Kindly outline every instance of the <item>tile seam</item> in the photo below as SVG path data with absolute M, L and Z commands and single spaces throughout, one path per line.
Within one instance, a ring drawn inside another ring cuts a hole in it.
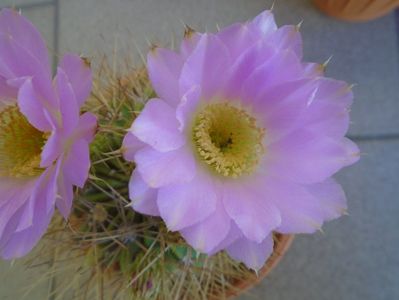
M 32 3 L 23 4 L 11 5 L 0 5 L 0 9 L 1 8 L 11 7 L 17 10 L 28 10 L 43 7 L 50 6 L 54 5 L 54 1 L 50 0 L 51 1 L 43 1 Z

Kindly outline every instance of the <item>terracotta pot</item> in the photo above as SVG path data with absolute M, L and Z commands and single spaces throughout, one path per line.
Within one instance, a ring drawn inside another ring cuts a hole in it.
M 313 0 L 313 3 L 322 11 L 328 15 L 341 19 L 349 21 L 366 21 L 374 19 L 384 15 L 391 11 L 395 8 L 399 6 L 399 0 Z
M 259 271 L 258 276 L 254 275 L 244 280 L 239 281 L 234 284 L 235 288 L 231 290 L 227 291 L 227 299 L 232 299 L 242 294 L 246 291 L 253 287 L 264 279 L 277 265 L 291 245 L 295 235 L 283 235 L 278 234 L 276 243 L 275 241 L 275 246 L 274 251 L 272 255 L 268 260 L 263 268 Z

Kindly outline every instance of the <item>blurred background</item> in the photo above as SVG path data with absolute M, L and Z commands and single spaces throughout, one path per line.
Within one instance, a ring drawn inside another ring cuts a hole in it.
M 328 300 L 337 299 L 390 300 L 399 299 L 399 28 L 399 11 L 389 13 L 378 19 L 363 23 L 354 23 L 341 21 L 328 17 L 315 8 L 310 0 L 216 0 L 0 0 L 0 7 L 16 7 L 37 26 L 47 41 L 55 63 L 59 55 L 71 50 L 92 58 L 95 63 L 100 61 L 105 53 L 111 57 L 117 53 L 117 58 L 121 61 L 128 56 L 137 65 L 141 64 L 150 43 L 165 46 L 173 46 L 180 42 L 185 24 L 199 31 L 215 31 L 217 26 L 221 27 L 252 18 L 262 11 L 271 7 L 274 1 L 274 13 L 278 25 L 303 23 L 300 29 L 303 35 L 305 60 L 323 63 L 332 55 L 332 59 L 327 68 L 327 75 L 354 84 L 355 102 L 352 108 L 352 124 L 349 135 L 361 148 L 362 158 L 356 165 L 341 172 L 337 177 L 347 193 L 350 215 L 324 225 L 324 233 L 297 236 L 291 248 L 276 269 L 260 284 L 239 299 L 294 300 Z M 0 299 L 22 300 L 23 289 L 39 278 L 40 269 L 30 271 L 8 262 L 0 262 Z M 48 287 L 42 282 L 26 299 L 37 300 L 47 299 Z

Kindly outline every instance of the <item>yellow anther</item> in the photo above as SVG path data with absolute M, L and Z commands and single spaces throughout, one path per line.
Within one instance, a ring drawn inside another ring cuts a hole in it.
M 39 175 L 43 171 L 40 167 L 40 158 L 41 152 L 47 138 L 45 134 L 33 127 L 19 110 L 16 105 L 9 105 L 0 112 L 0 176 L 15 177 L 19 178 Z
M 225 177 L 237 178 L 244 174 L 249 174 L 255 169 L 264 153 L 263 139 L 264 139 L 265 130 L 257 125 L 256 119 L 244 109 L 225 102 L 206 105 L 196 116 L 192 131 L 192 137 L 194 146 L 199 157 L 204 162 L 217 173 Z

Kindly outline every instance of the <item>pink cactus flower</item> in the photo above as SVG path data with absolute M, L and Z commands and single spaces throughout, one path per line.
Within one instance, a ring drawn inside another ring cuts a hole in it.
M 349 123 L 349 110 L 353 97 L 350 87 L 344 82 L 324 77 L 321 65 L 302 62 L 302 41 L 296 25 L 277 28 L 271 11 L 265 11 L 251 21 L 227 27 L 215 34 L 187 32 L 178 52 L 159 48 L 152 50 L 148 56 L 148 70 L 151 82 L 159 98 L 150 100 L 132 125 L 124 141 L 125 158 L 137 163 L 129 185 L 133 209 L 144 214 L 160 216 L 171 231 L 179 231 L 189 244 L 200 252 L 211 254 L 224 249 L 234 258 L 257 270 L 262 267 L 273 250 L 272 232 L 285 234 L 312 233 L 321 228 L 323 222 L 341 216 L 346 209 L 346 199 L 341 187 L 330 177 L 342 168 L 359 160 L 359 148 L 345 136 Z
M 3 259 L 10 259 L 20 257 L 28 253 L 35 245 L 44 233 L 53 215 L 55 205 L 65 218 L 70 213 L 73 196 L 73 186 L 83 186 L 87 178 L 90 165 L 88 144 L 94 135 L 97 120 L 90 112 L 80 116 L 80 108 L 91 91 L 91 72 L 89 66 L 77 56 L 68 54 L 63 57 L 54 80 L 52 78 L 48 54 L 43 38 L 30 22 L 13 10 L 3 9 L 0 14 L 0 254 Z

